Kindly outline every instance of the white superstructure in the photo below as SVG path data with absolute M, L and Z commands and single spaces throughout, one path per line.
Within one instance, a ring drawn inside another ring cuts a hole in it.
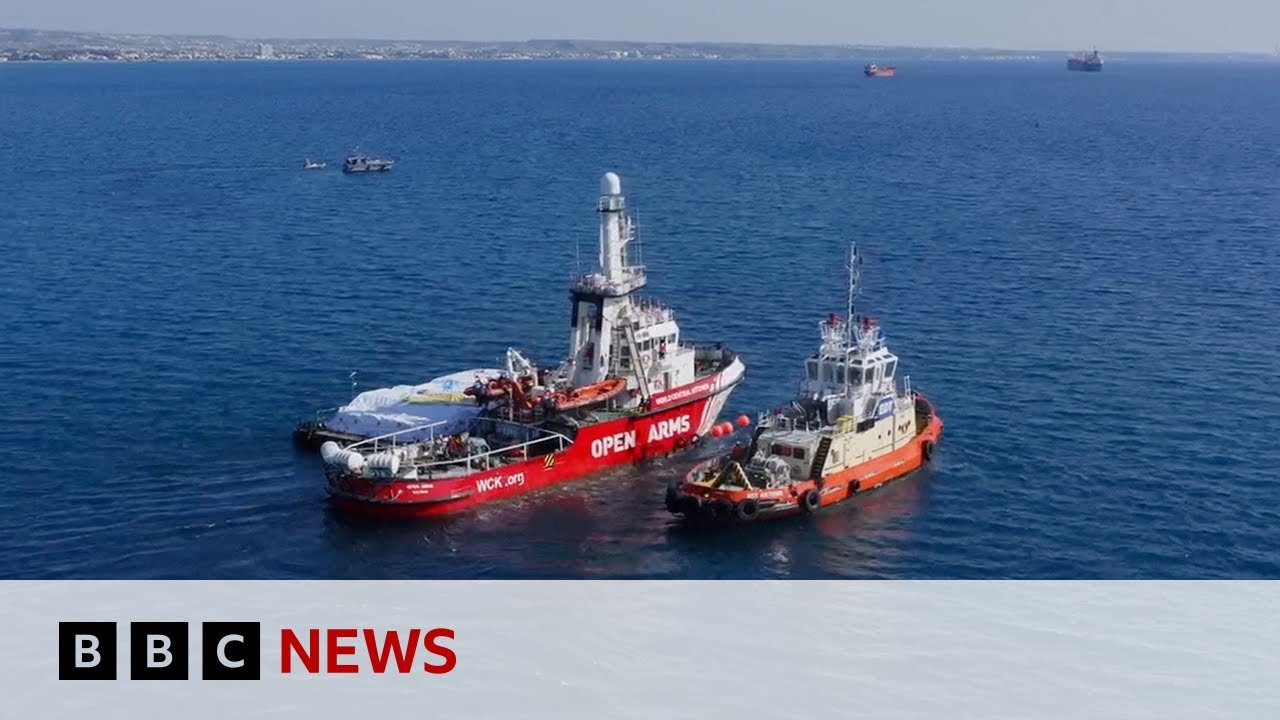
M 639 245 L 634 224 L 627 210 L 619 176 L 610 172 L 603 176 L 597 209 L 599 214 L 598 267 L 593 271 L 575 278 L 571 286 L 572 309 L 569 357 L 556 375 L 578 387 L 593 384 L 611 376 L 625 378 L 634 394 L 634 402 L 639 403 L 653 394 L 680 387 L 696 380 L 697 353 L 693 347 L 682 344 L 678 324 L 671 309 L 664 304 L 636 297 L 636 293 L 646 285 L 645 266 L 639 261 Z

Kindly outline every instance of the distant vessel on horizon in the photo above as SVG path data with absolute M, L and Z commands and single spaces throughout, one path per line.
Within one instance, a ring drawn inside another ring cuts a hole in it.
M 1082 53 L 1069 57 L 1067 61 L 1067 70 L 1072 71 L 1100 72 L 1103 66 L 1103 62 L 1102 58 L 1095 47 L 1091 53 Z
M 893 66 L 880 66 L 874 63 L 869 63 L 864 68 L 864 75 L 868 77 L 894 77 L 896 67 Z

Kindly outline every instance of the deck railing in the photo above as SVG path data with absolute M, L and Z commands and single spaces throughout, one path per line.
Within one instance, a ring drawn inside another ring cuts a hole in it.
M 391 449 L 395 449 L 397 445 L 396 438 L 403 435 L 424 430 L 430 430 L 429 438 L 410 441 L 404 444 L 415 444 L 425 442 L 433 442 L 435 438 L 435 428 L 445 425 L 448 421 L 437 421 L 430 423 L 401 429 L 382 435 L 364 439 L 352 444 L 344 449 L 360 451 L 371 445 L 368 449 L 374 452 L 381 450 L 380 445 L 383 441 L 390 440 Z
M 469 452 L 464 456 L 421 462 L 413 461 L 411 465 L 430 474 L 432 469 L 447 466 L 465 465 L 469 468 L 481 461 L 484 470 L 493 467 L 493 457 L 521 452 L 527 457 L 529 448 L 555 441 L 556 447 L 555 452 L 560 452 L 572 444 L 573 440 L 566 435 L 545 429 L 533 428 L 539 433 L 538 437 L 520 442 L 515 442 L 495 448 L 491 447 L 481 452 Z M 379 443 L 390 440 L 390 450 L 406 446 L 432 444 L 446 436 L 437 437 L 433 429 L 446 424 L 446 420 L 407 428 L 380 436 L 363 440 L 348 446 L 348 450 L 380 452 Z M 428 438 L 401 443 L 396 442 L 396 437 L 423 430 L 432 430 Z M 496 425 L 507 425 L 527 430 L 529 426 L 496 418 L 482 418 L 480 422 L 490 422 Z

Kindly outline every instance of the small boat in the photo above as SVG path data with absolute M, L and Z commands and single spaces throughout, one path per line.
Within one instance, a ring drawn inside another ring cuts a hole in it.
M 345 173 L 380 172 L 390 171 L 395 161 L 388 159 L 373 157 L 361 154 L 353 154 L 345 159 L 343 169 Z
M 309 159 L 305 159 L 304 169 L 310 170 L 315 169 L 323 169 L 326 167 L 326 163 L 312 160 L 308 158 Z
M 561 411 L 586 408 L 602 404 L 619 395 L 627 389 L 627 381 L 622 378 L 615 377 L 582 387 L 573 389 L 566 393 L 560 393 L 553 396 L 552 402 L 555 408 Z
M 882 66 L 872 63 L 864 66 L 864 75 L 868 77 L 893 77 L 896 69 L 894 66 Z
M 873 317 L 854 318 L 853 299 L 857 292 L 857 249 L 851 253 L 848 321 L 832 313 L 820 326 L 822 342 L 819 352 L 807 359 L 800 394 L 788 407 L 761 414 L 752 440 L 692 467 L 683 479 L 669 486 L 664 500 L 668 511 L 691 524 L 722 521 L 731 523 L 812 513 L 917 470 L 931 460 L 943 424 L 929 400 L 912 390 L 906 377 L 900 389 L 894 377 L 899 358 L 890 353 Z M 734 430 L 718 424 L 712 434 L 719 436 Z M 751 419 L 743 415 L 738 424 L 746 426 Z
M 519 407 L 536 408 L 550 412 L 563 412 L 601 405 L 627 391 L 628 384 L 626 378 L 612 377 L 580 387 L 563 389 L 545 387 L 546 374 L 544 370 L 539 377 L 534 374 L 525 374 L 515 381 L 508 373 L 487 382 L 477 382 L 462 393 L 481 404 L 501 399 L 509 399 Z

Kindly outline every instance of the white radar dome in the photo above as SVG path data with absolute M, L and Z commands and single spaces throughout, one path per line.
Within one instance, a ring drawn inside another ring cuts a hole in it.
M 603 195 L 621 195 L 621 183 L 620 178 L 615 172 L 608 172 L 604 174 L 601 183 L 601 191 Z

